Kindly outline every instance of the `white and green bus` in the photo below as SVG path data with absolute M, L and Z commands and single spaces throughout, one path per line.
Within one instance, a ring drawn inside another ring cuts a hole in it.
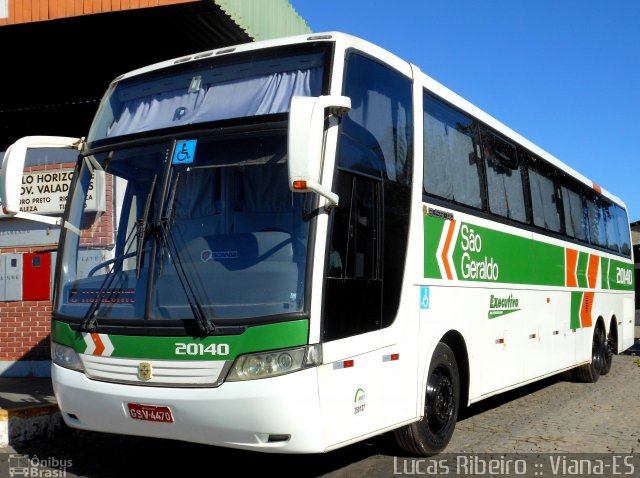
M 72 147 L 79 151 L 64 217 L 47 219 L 61 224 L 52 319 L 52 380 L 64 421 L 74 428 L 173 439 L 266 452 L 322 453 L 393 429 L 401 448 L 424 456 L 443 451 L 452 435 L 460 407 L 557 373 L 574 369 L 576 379 L 592 383 L 611 369 L 612 355 L 632 346 L 634 331 L 633 267 L 629 224 L 623 202 L 403 60 L 365 41 L 338 32 L 240 45 L 163 62 L 122 75 L 109 86 L 86 139 L 29 137 L 17 141 L 4 157 L 3 207 L 9 216 L 48 220 L 20 211 L 20 179 L 28 147 Z M 88 271 L 78 263 L 95 229 L 84 210 L 91 178 L 99 175 L 107 186 L 107 222 L 115 231 L 110 258 Z

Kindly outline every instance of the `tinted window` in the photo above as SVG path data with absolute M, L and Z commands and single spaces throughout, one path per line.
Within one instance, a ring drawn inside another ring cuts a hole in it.
M 561 187 L 562 193 L 564 217 L 565 222 L 566 234 L 571 237 L 585 241 L 587 240 L 587 232 L 586 213 L 581 195 L 573 189 L 569 189 L 566 185 Z
M 427 194 L 477 208 L 483 208 L 481 192 L 480 159 L 476 151 L 476 127 L 472 120 L 429 95 L 424 96 L 424 190 Z
M 526 211 L 522 178 L 515 147 L 490 132 L 483 132 L 482 139 L 483 156 L 485 161 L 489 204 L 490 212 L 522 222 L 526 222 Z
M 306 45 L 298 51 L 287 48 L 282 48 L 220 56 L 212 56 L 201 61 L 184 63 L 121 80 L 112 84 L 101 104 L 89 133 L 88 143 L 130 134 L 207 122 L 266 115 L 288 112 L 292 96 L 315 96 L 322 95 L 326 50 Z
M 630 250 L 629 226 L 626 212 L 620 207 L 610 203 L 601 197 L 599 202 L 602 215 L 605 221 L 606 237 L 606 247 L 611 250 L 622 254 L 629 255 Z
M 408 163 L 412 146 L 411 86 L 408 80 L 384 66 L 359 55 L 351 54 L 349 58 L 344 94 L 351 98 L 352 108 L 343 120 L 339 166 L 377 176 L 383 171 L 389 180 L 408 184 L 410 177 Z
M 594 195 L 586 199 L 589 225 L 589 236 L 591 244 L 606 247 L 607 243 L 605 221 L 602 209 L 601 208 L 597 196 Z
M 631 243 L 629 233 L 629 224 L 627 215 L 625 210 L 619 206 L 615 206 L 615 219 L 618 225 L 619 239 L 619 245 L 621 254 L 629 255 L 631 251 Z
M 377 238 L 378 230 L 378 182 L 343 172 L 338 175 L 338 185 L 337 190 L 341 192 L 340 197 L 341 206 L 336 208 L 334 214 L 334 229 L 329 258 L 329 276 L 344 278 L 373 279 L 377 278 L 378 252 L 378 242 Z
M 558 211 L 556 193 L 553 178 L 554 172 L 545 168 L 538 164 L 530 166 L 528 171 L 533 223 L 537 226 L 556 232 L 560 232 L 560 216 Z
M 375 330 L 381 328 L 381 304 L 382 282 L 379 277 L 378 269 L 379 259 L 379 192 L 381 181 L 339 170 L 335 189 L 340 198 L 340 204 L 332 210 L 333 221 L 328 258 L 328 270 L 325 282 L 325 301 L 323 331 L 323 339 L 329 341 Z
M 605 221 L 606 239 L 606 247 L 611 250 L 616 252 L 620 252 L 620 241 L 621 235 L 619 229 L 618 223 L 615 216 L 615 206 L 608 202 L 603 200 L 600 201 L 602 215 Z
M 586 188 L 569 176 L 527 150 L 492 132 L 489 128 L 425 92 L 424 97 L 424 151 L 423 192 L 430 196 L 487 211 L 491 214 L 534 226 L 629 256 L 631 252 L 628 218 L 624 208 L 610 202 L 590 188 Z
M 325 306 L 323 316 L 323 340 L 333 340 L 387 326 L 393 322 L 396 316 L 401 294 L 407 248 L 411 191 L 411 157 L 413 146 L 412 84 L 410 79 L 383 64 L 351 51 L 347 56 L 343 94 L 351 98 L 353 108 L 342 119 L 337 158 L 338 169 L 334 189 L 340 197 L 340 205 L 333 210 L 331 241 L 327 259 L 328 271 L 325 287 Z

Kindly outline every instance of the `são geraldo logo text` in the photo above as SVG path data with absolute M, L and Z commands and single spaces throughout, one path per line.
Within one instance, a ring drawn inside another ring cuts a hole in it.
M 482 250 L 482 239 L 479 233 L 474 232 L 474 229 L 470 228 L 464 223 L 460 228 L 460 232 L 461 238 L 460 245 L 463 251 L 461 262 L 461 270 L 463 279 L 497 281 L 499 277 L 499 267 L 492 257 L 488 257 L 485 255 L 483 259 L 477 261 L 472 258 L 470 253 L 480 254 Z

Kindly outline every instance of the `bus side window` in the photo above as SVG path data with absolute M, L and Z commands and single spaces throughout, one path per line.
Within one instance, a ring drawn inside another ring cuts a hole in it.
M 527 218 L 522 174 L 515 147 L 485 129 L 482 133 L 482 146 L 485 163 L 488 195 L 490 212 L 511 219 L 521 222 L 526 222 Z
M 477 127 L 473 120 L 444 104 L 430 95 L 424 94 L 424 159 L 423 190 L 426 194 L 478 209 L 483 209 L 481 170 L 481 160 L 478 149 Z
M 529 189 L 533 219 L 533 224 L 553 232 L 561 232 L 561 222 L 555 183 L 555 172 L 552 168 L 545 167 L 540 159 L 531 156 L 528 169 Z
M 595 193 L 587 197 L 587 205 L 589 228 L 589 239 L 591 244 L 596 246 L 607 247 L 607 242 L 605 220 L 602 208 L 601 207 L 598 198 Z
M 574 188 L 564 184 L 561 188 L 563 203 L 564 217 L 566 234 L 570 237 L 578 239 L 583 241 L 587 241 L 587 227 L 585 206 L 579 188 Z
M 606 246 L 609 250 L 620 253 L 620 233 L 618 229 L 618 223 L 615 217 L 615 206 L 601 198 L 600 203 L 602 214 L 605 221 L 606 241 L 607 242 Z
M 620 251 L 624 256 L 629 256 L 631 251 L 631 242 L 629 234 L 629 223 L 627 215 L 625 210 L 619 206 L 615 206 L 615 220 L 618 224 L 619 240 L 618 238 L 619 243 Z

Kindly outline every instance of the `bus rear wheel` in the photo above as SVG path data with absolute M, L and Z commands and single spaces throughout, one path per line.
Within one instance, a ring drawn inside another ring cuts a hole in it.
M 600 375 L 605 375 L 609 373 L 611 369 L 613 358 L 614 353 L 617 348 L 617 345 L 614 337 L 611 332 L 607 338 L 605 344 L 605 348 L 604 352 L 603 363 Z
M 449 442 L 454 430 L 458 415 L 460 395 L 460 382 L 458 365 L 454 355 L 449 346 L 443 343 L 439 343 L 436 347 L 429 367 L 425 401 L 425 412 L 422 419 L 399 429 L 394 432 L 396 440 L 401 448 L 409 453 L 421 456 L 430 456 L 441 452 Z
M 583 365 L 575 369 L 574 370 L 574 377 L 582 382 L 593 383 L 597 382 L 602 372 L 606 365 L 607 355 L 607 342 L 605 333 L 603 328 L 601 325 L 597 325 L 594 332 L 592 346 L 592 356 L 591 363 Z

